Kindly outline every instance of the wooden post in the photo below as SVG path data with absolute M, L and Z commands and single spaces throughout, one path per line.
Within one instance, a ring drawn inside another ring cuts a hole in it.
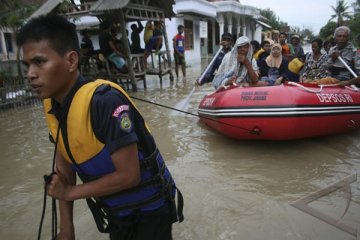
M 163 27 L 163 32 L 165 44 L 166 49 L 167 53 L 168 63 L 168 67 L 170 68 L 169 73 L 170 77 L 170 81 L 173 81 L 174 78 L 172 73 L 171 66 L 172 68 L 171 61 L 171 55 L 170 51 L 169 46 L 167 35 L 167 33 L 165 25 L 165 20 L 163 15 L 162 18 L 163 20 L 164 18 Z
M 126 25 L 124 16 L 123 9 L 120 9 L 119 13 L 121 29 L 122 33 L 122 43 L 124 47 L 126 57 L 126 61 L 128 65 L 129 76 L 131 80 L 132 85 L 132 89 L 133 91 L 137 91 L 137 86 L 134 71 L 132 67 L 131 56 L 130 58 L 131 52 L 130 47 L 128 43 L 128 37 L 126 33 Z

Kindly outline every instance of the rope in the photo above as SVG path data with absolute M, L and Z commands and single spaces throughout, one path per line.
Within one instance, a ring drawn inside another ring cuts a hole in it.
M 43 206 L 42 211 L 41 218 L 38 231 L 38 240 L 42 239 L 41 238 L 42 227 L 45 215 L 46 209 L 47 191 L 47 187 L 50 182 L 52 177 L 55 173 L 55 160 L 57 148 L 57 146 L 60 130 L 60 123 L 59 126 L 57 130 L 54 153 L 53 155 L 52 172 L 50 175 L 44 175 L 44 182 L 45 180 L 44 189 Z M 52 229 L 51 233 L 52 237 L 51 240 L 56 240 L 57 236 L 57 216 L 56 199 L 52 197 Z
M 295 82 L 288 82 L 289 85 L 293 85 L 301 88 L 306 91 L 313 93 L 320 93 L 322 90 L 324 86 L 325 85 L 320 85 L 320 89 L 319 90 L 315 90 L 309 89 L 309 88 Z
M 352 85 L 349 87 L 350 86 L 345 86 L 345 88 L 346 88 L 353 91 L 358 92 L 360 91 L 360 88 L 357 88 L 356 85 Z
M 253 130 L 230 124 L 213 119 L 209 117 L 204 116 L 200 116 L 200 115 L 185 111 L 175 108 L 164 105 L 147 100 L 139 98 L 133 96 L 129 96 L 133 99 L 138 100 L 143 102 L 148 103 L 165 108 L 180 112 L 186 114 L 201 118 L 202 118 L 219 123 L 236 128 L 242 130 L 249 132 L 253 134 L 259 134 L 259 132 L 255 130 Z

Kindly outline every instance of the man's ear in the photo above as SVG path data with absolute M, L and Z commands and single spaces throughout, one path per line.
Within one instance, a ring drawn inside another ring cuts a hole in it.
M 70 51 L 72 52 L 68 52 L 66 58 L 68 62 L 68 66 L 69 72 L 73 72 L 78 70 L 79 60 L 79 54 L 75 51 Z

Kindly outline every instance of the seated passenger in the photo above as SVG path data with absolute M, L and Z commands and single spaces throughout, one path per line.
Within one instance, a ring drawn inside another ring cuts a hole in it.
M 105 21 L 100 24 L 101 31 L 99 35 L 99 43 L 101 52 L 105 57 L 107 59 L 115 65 L 117 70 L 124 73 L 128 71 L 124 57 L 123 53 L 120 52 L 116 47 L 113 37 L 111 33 L 111 25 L 109 22 Z
M 260 47 L 260 43 L 258 41 L 254 40 L 253 40 L 249 43 L 251 43 L 253 50 L 253 57 L 257 62 L 259 58 L 259 55 L 263 52 L 265 51 Z
M 318 38 L 312 41 L 312 52 L 311 52 L 307 54 L 305 59 L 304 66 L 300 74 L 300 82 L 315 80 L 327 77 L 328 73 L 326 69 L 327 54 L 321 52 L 322 44 L 322 40 Z
M 330 48 L 334 46 L 333 44 L 333 40 L 332 39 L 324 41 L 323 46 L 325 53 L 328 54 L 330 49 Z
M 270 55 L 271 45 L 269 40 L 265 40 L 261 43 L 261 47 L 263 50 L 259 55 L 257 62 L 259 67 L 260 67 L 260 63 L 264 60 L 266 59 L 266 57 Z
M 271 46 L 271 51 L 269 56 L 260 63 L 260 71 L 261 81 L 259 84 L 267 86 L 280 85 L 286 78 L 286 73 L 288 65 L 288 61 L 284 58 L 282 56 L 282 49 L 280 44 L 276 43 Z
M 287 34 L 283 32 L 279 34 L 279 42 L 282 48 L 282 56 L 286 58 L 287 58 L 288 61 L 291 61 L 294 57 L 294 50 L 292 45 L 287 43 L 286 41 L 287 39 Z
M 293 58 L 294 57 L 295 57 L 299 58 L 303 60 L 305 59 L 305 56 L 304 51 L 302 45 L 301 47 L 300 39 L 299 35 L 296 35 L 296 34 L 291 37 L 291 44 L 293 48 L 294 52 Z
M 350 29 L 345 26 L 341 26 L 336 28 L 334 34 L 336 45 L 329 50 L 328 58 L 326 65 L 328 71 L 330 71 L 330 76 L 342 81 L 348 80 L 352 78 L 353 76 L 345 65 L 339 58 L 340 55 L 349 68 L 354 69 L 354 64 L 356 61 L 356 48 L 349 42 L 350 34 Z
M 197 84 L 201 85 L 208 82 L 212 82 L 214 78 L 215 74 L 216 70 L 217 71 L 223 60 L 225 55 L 230 52 L 233 44 L 232 38 L 232 34 L 228 33 L 223 33 L 220 45 L 221 43 L 222 48 L 220 52 L 217 56 L 212 65 L 207 71 L 202 79 L 197 80 Z
M 213 83 L 215 88 L 218 89 L 223 86 L 231 85 L 235 83 L 239 83 L 243 86 L 257 86 L 258 82 L 258 67 L 256 62 L 252 55 L 253 55 L 252 47 L 249 40 L 246 36 L 241 36 L 243 37 L 238 38 L 233 48 L 229 54 L 229 58 L 222 62 L 221 71 L 218 72 L 214 79 Z

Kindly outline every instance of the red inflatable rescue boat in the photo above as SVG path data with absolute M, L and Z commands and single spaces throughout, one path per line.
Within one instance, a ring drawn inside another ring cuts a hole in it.
M 298 139 L 343 133 L 360 129 L 360 90 L 354 86 L 352 87 L 343 87 L 331 85 L 323 85 L 319 86 L 312 84 L 301 84 L 292 82 L 288 82 L 279 86 L 257 87 L 247 87 L 247 88 L 232 86 L 226 89 L 221 89 L 211 94 L 204 97 L 200 103 L 198 112 L 203 123 L 220 133 L 233 138 L 240 139 L 263 140 L 283 140 Z

